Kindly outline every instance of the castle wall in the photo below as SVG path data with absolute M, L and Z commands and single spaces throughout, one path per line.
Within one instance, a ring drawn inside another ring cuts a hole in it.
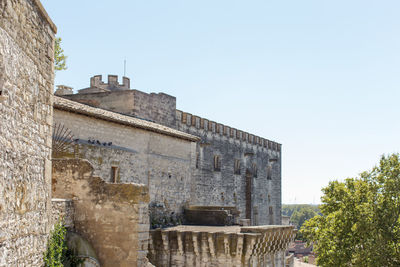
M 246 172 L 251 178 L 251 221 L 253 225 L 274 224 L 281 224 L 281 145 L 271 141 L 196 116 L 177 110 L 177 129 L 200 137 L 201 141 L 197 148 L 197 167 L 194 172 L 195 192 L 196 199 L 194 201 L 196 205 L 219 205 L 236 206 L 241 213 L 241 218 L 246 218 L 247 189 Z M 220 170 L 214 170 L 214 156 L 219 156 L 220 164 Z M 240 160 L 240 172 L 235 173 L 235 160 Z
M 183 205 L 192 199 L 192 174 L 194 166 L 195 145 L 193 141 L 187 140 L 111 122 L 97 118 L 62 110 L 55 108 L 54 113 L 54 123 L 62 125 L 72 131 L 75 140 L 68 149 L 57 157 L 83 158 L 89 160 L 94 167 L 95 173 L 108 182 L 112 182 L 113 168 L 116 168 L 116 181 L 120 183 L 133 182 L 148 185 L 152 204 L 156 204 L 171 213 L 180 213 Z
M 175 115 L 176 105 L 176 98 L 172 96 L 162 93 L 152 93 L 148 94 L 137 90 L 133 90 L 134 94 L 134 102 L 133 104 L 134 114 L 132 114 L 141 118 L 147 119 L 166 126 L 174 128 L 176 119 Z
M 93 246 L 102 266 L 107 267 L 122 266 L 146 266 L 149 235 L 148 205 L 149 199 L 148 189 L 145 185 L 129 183 L 123 184 L 107 183 L 99 177 L 93 176 L 93 168 L 88 161 L 76 159 L 54 159 L 53 164 L 53 184 L 52 188 L 54 197 L 65 199 L 73 199 L 74 217 L 73 215 L 74 230 L 88 241 Z M 60 213 L 71 213 L 58 205 Z
M 92 106 L 128 115 L 135 115 L 133 107 L 134 99 L 134 91 L 130 90 L 122 90 L 120 91 L 103 92 L 95 93 L 79 94 L 67 95 L 63 95 L 64 98 L 68 99 Z
M 129 78 L 123 77 L 125 85 L 117 85 L 118 89 L 111 89 L 118 77 L 113 75 L 109 75 L 108 83 L 101 82 L 101 75 L 91 77 L 91 87 L 79 90 L 79 94 L 69 95 L 63 95 L 64 98 L 119 113 L 133 116 L 174 128 L 176 124 L 176 98 L 172 96 L 162 93 L 150 93 L 150 94 L 136 90 L 129 90 Z M 110 81 L 110 77 L 114 77 L 114 83 Z
M 49 18 L 38 0 L 20 0 L 14 1 L 0 0 L 0 266 L 41 266 L 43 262 L 43 253 L 46 249 L 47 239 L 51 224 L 51 204 L 50 200 L 51 172 L 51 136 L 52 114 L 52 97 L 54 74 L 53 59 L 54 55 L 53 48 L 56 28 Z

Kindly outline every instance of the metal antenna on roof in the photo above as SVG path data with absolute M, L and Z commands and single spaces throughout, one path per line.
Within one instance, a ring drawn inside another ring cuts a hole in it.
M 124 77 L 126 77 L 126 59 L 124 59 Z

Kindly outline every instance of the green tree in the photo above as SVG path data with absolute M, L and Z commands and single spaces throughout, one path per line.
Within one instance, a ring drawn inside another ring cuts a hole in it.
M 347 178 L 344 182 L 334 181 L 323 189 L 322 205 L 320 206 L 322 214 L 307 221 L 300 231 L 306 238 L 314 243 L 314 249 L 318 256 L 317 265 L 325 266 L 400 266 L 400 162 L 398 153 L 382 157 L 378 166 L 374 167 L 371 171 L 362 173 L 358 178 Z
M 304 222 L 312 218 L 318 214 L 315 210 L 308 206 L 304 206 L 299 210 L 294 211 L 291 217 L 291 222 L 298 228 L 296 229 L 300 229 Z
M 54 59 L 55 71 L 65 70 L 67 69 L 66 62 L 67 57 L 64 55 L 64 51 L 61 47 L 61 43 L 62 39 L 60 37 L 56 37 L 55 39 L 54 52 Z
M 320 213 L 319 207 L 318 205 L 306 204 L 282 204 L 282 215 L 288 216 L 292 216 L 292 215 L 295 211 L 299 211 L 304 208 L 309 208 L 313 209 L 316 213 Z

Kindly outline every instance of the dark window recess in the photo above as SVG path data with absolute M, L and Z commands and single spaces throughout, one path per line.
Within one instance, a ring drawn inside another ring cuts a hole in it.
M 234 168 L 234 174 L 236 174 L 240 175 L 241 172 L 240 167 L 240 161 L 239 159 L 235 159 Z
M 272 180 L 272 166 L 269 164 L 267 167 L 267 180 Z
M 253 163 L 252 166 L 253 176 L 256 177 L 257 177 L 258 174 L 256 173 L 258 172 L 257 169 L 257 164 Z
M 268 196 L 268 202 L 272 201 L 271 200 L 271 198 L 269 194 Z
M 198 169 L 200 164 L 200 155 L 198 151 L 196 154 L 196 169 Z
M 221 169 L 221 163 L 220 156 L 216 155 L 214 157 L 214 171 L 220 171 Z
M 273 213 L 273 209 L 271 205 L 269 208 L 269 214 L 272 215 Z
M 113 183 L 117 183 L 118 175 L 118 167 L 112 166 L 111 169 L 111 182 Z

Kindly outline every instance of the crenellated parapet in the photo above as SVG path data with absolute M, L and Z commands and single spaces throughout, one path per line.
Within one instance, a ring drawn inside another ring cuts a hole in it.
M 108 75 L 108 79 L 107 82 L 103 82 L 102 77 L 102 75 L 96 75 L 90 78 L 90 87 L 84 89 L 78 90 L 78 94 L 85 94 L 94 93 L 107 92 L 119 90 L 129 90 L 130 88 L 130 79 L 127 77 L 122 77 L 122 81 L 121 85 L 118 81 L 118 76 L 116 75 Z
M 219 266 L 257 266 L 261 267 L 274 266 L 285 266 L 285 251 L 291 241 L 294 239 L 295 233 L 292 226 L 269 226 L 247 227 L 232 226 L 226 227 L 194 226 L 178 226 L 167 229 L 159 229 L 150 231 L 150 235 L 149 252 L 148 257 L 151 263 L 157 266 L 200 266 L 204 267 Z
M 281 144 L 237 129 L 231 127 L 223 124 L 219 123 L 185 112 L 176 109 L 176 115 L 177 123 L 198 129 L 207 131 L 218 134 L 221 136 L 225 136 L 232 139 L 239 140 L 251 144 L 266 148 L 267 149 L 280 152 L 281 150 Z

